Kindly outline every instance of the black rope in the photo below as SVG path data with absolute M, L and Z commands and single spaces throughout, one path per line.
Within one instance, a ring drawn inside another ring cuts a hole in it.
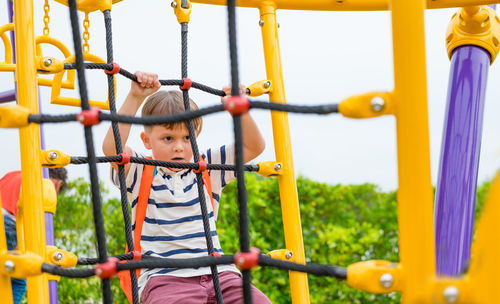
M 43 263 L 42 266 L 42 272 L 48 273 L 56 275 L 61 276 L 72 278 L 86 278 L 91 277 L 95 275 L 94 270 L 93 268 L 82 269 L 68 268 L 62 268 L 53 264 Z
M 150 125 L 168 124 L 180 122 L 215 113 L 220 112 L 225 110 L 223 104 L 218 104 L 191 111 L 187 111 L 173 115 L 156 115 L 144 117 L 138 117 L 101 112 L 99 115 L 99 120 L 133 124 Z M 301 105 L 283 104 L 271 102 L 259 101 L 250 101 L 250 108 L 257 109 L 264 109 L 301 114 L 312 114 L 325 115 L 333 113 L 338 113 L 338 104 L 328 104 L 311 106 Z M 42 114 L 30 114 L 27 119 L 31 123 L 58 123 L 75 121 L 78 114 L 64 114 L 60 115 Z
M 211 94 L 219 96 L 225 96 L 225 94 L 222 90 L 216 89 L 200 83 L 192 81 L 192 87 Z M 109 64 L 99 63 L 86 62 L 84 64 L 86 69 L 99 69 L 111 71 L 113 69 L 113 65 Z M 179 86 L 183 85 L 184 81 L 182 79 L 178 80 L 170 79 L 165 80 L 159 80 L 160 84 L 166 86 L 172 86 L 176 85 Z M 121 67 L 119 73 L 125 77 L 133 81 L 137 82 L 137 77 L 133 74 L 126 70 Z M 76 67 L 75 63 L 64 63 L 64 69 L 75 69 Z
M 189 95 L 187 90 L 182 92 L 186 111 L 175 115 L 164 116 L 134 117 L 116 114 L 113 76 L 108 75 L 108 90 L 111 114 L 100 112 L 98 119 L 111 121 L 117 154 L 122 153 L 122 146 L 118 123 L 150 125 L 165 124 L 187 121 L 195 163 L 178 163 L 158 161 L 135 157 L 131 157 L 131 162 L 176 168 L 198 169 L 199 153 L 192 119 L 225 110 L 222 104 L 190 112 Z M 92 128 L 85 125 L 85 134 L 88 157 L 71 157 L 71 163 L 78 164 L 89 163 L 95 229 L 98 241 L 98 258 L 78 258 L 78 264 L 83 265 L 101 264 L 108 260 L 105 235 L 97 173 L 96 162 L 119 162 L 123 160 L 120 155 L 105 157 L 96 157 L 93 144 Z M 220 257 L 211 256 L 189 259 L 167 259 L 144 256 L 142 260 L 116 264 L 117 270 L 130 270 L 132 281 L 134 303 L 138 303 L 137 282 L 134 269 L 143 268 L 198 268 L 210 265 L 218 303 L 223 303 L 218 277 L 217 265 L 230 264 L 234 262 L 234 255 L 224 255 Z M 233 118 L 235 139 L 235 165 L 210 164 L 206 166 L 210 170 L 227 170 L 236 171 L 238 194 L 240 229 L 240 252 L 248 252 L 250 248 L 247 196 L 243 171 L 257 171 L 259 166 L 243 164 L 243 146 L 241 116 L 236 114 Z M 82 110 L 88 110 L 89 106 L 84 69 L 99 69 L 112 70 L 113 55 L 112 44 L 111 17 L 109 10 L 104 12 L 106 30 L 107 64 L 84 63 L 75 0 L 70 0 L 69 5 L 76 59 L 74 63 L 64 63 L 64 69 L 77 69 Z M 274 267 L 281 269 L 304 272 L 316 275 L 330 276 L 346 280 L 347 273 L 345 268 L 333 266 L 312 264 L 304 265 L 273 259 L 266 255 L 259 255 L 259 265 Z M 233 96 L 239 95 L 239 85 L 236 35 L 235 1 L 231 0 L 228 3 L 228 20 L 231 66 L 231 92 Z M 326 114 L 338 112 L 338 104 L 332 104 L 313 106 L 304 106 L 254 101 L 250 104 L 251 108 L 297 113 Z M 209 254 L 214 252 L 204 192 L 203 177 L 197 172 L 197 181 L 204 227 Z M 127 244 L 130 249 L 134 249 L 128 213 L 128 203 L 126 197 L 125 174 L 121 164 L 118 171 L 121 193 Z M 72 277 L 89 277 L 94 275 L 94 268 L 86 269 L 64 269 L 58 266 L 44 263 L 41 271 L 63 276 Z M 50 122 L 54 123 L 72 121 L 76 120 L 78 114 L 50 115 L 43 114 L 39 115 L 29 115 L 28 122 L 39 123 Z M 181 26 L 182 50 L 182 77 L 187 78 L 187 40 L 188 24 L 184 22 Z M 251 303 L 251 276 L 249 270 L 243 270 L 243 290 L 245 303 Z M 103 303 L 112 303 L 112 296 L 109 279 L 103 279 Z M 225 96 L 224 92 L 193 81 L 192 87 L 219 96 Z M 183 80 L 160 80 L 161 85 L 183 85 Z M 138 78 L 123 68 L 119 73 L 136 82 Z M 116 255 L 119 260 L 125 261 L 133 259 L 133 254 Z M 188 4 L 182 0 L 183 8 Z
M 103 219 L 99 185 L 93 140 L 92 128 L 86 125 L 84 128 L 87 153 L 89 158 L 89 171 L 91 182 L 91 192 L 93 207 L 93 212 L 97 241 L 97 249 L 100 263 L 107 261 L 107 251 L 106 238 Z M 81 106 L 82 110 L 87 110 L 90 108 L 88 100 L 83 57 L 76 3 L 75 0 L 68 0 L 75 54 L 75 61 L 77 69 L 79 89 L 81 100 Z M 106 304 L 113 302 L 113 296 L 111 290 L 111 283 L 109 279 L 102 280 L 103 302 Z
M 233 115 L 233 124 L 235 140 L 235 155 L 237 186 L 238 192 L 239 215 L 240 237 L 240 248 L 241 252 L 249 252 L 250 247 L 249 232 L 249 226 L 247 206 L 247 194 L 245 184 L 243 166 L 243 144 L 241 119 L 241 115 Z M 227 0 L 228 22 L 230 56 L 231 72 L 231 96 L 240 96 L 239 83 L 236 32 L 236 9 L 235 0 Z M 247 270 L 242 271 L 243 279 L 243 290 L 244 302 L 247 304 L 252 304 L 251 283 L 251 272 Z
M 207 247 L 208 254 L 212 254 L 214 251 L 213 243 L 205 196 L 203 177 L 201 173 L 196 173 L 196 176 L 200 206 L 202 216 L 202 220 Z M 188 74 L 188 23 L 184 21 L 181 25 L 181 67 L 182 79 L 187 78 Z M 195 130 L 193 121 L 190 119 L 188 122 L 188 128 L 191 147 L 192 147 L 194 162 L 198 162 L 200 158 L 198 146 L 196 140 L 197 135 Z M 216 265 L 210 265 L 215 294 L 218 304 L 223 304 L 223 300 L 218 275 L 218 271 Z M 189 90 L 182 90 L 185 112 L 190 111 L 190 105 Z
M 231 95 L 236 96 L 240 95 L 239 92 L 239 82 L 238 67 L 237 52 L 236 29 L 236 23 L 235 0 L 227 0 L 228 22 L 229 39 L 230 57 L 231 79 Z
M 334 266 L 328 265 L 314 264 L 310 263 L 305 265 L 276 259 L 272 259 L 269 255 L 259 255 L 259 266 L 266 266 L 278 268 L 284 270 L 294 271 L 307 273 L 312 275 L 321 276 L 325 276 L 334 277 L 340 279 L 347 279 L 347 269 L 343 267 Z
M 136 269 L 141 268 L 179 268 L 177 269 L 186 268 L 197 268 L 210 266 L 213 267 L 219 265 L 225 265 L 234 263 L 234 255 L 223 255 L 219 257 L 207 256 L 194 258 L 180 259 L 158 258 L 155 257 L 144 260 L 136 261 L 132 261 L 125 263 L 121 263 L 117 264 L 117 270 Z
M 117 271 L 126 270 L 131 270 L 149 268 L 195 268 L 219 265 L 224 265 L 233 264 L 235 255 L 222 255 L 218 257 L 209 256 L 184 259 L 158 258 L 144 255 L 142 260 L 134 261 L 130 261 L 131 258 L 123 256 L 115 256 L 123 261 L 129 260 L 125 263 L 121 262 L 116 264 Z M 266 254 L 260 254 L 258 258 L 258 263 L 260 266 L 277 268 L 282 270 L 302 272 L 318 276 L 326 276 L 344 280 L 347 279 L 347 269 L 343 267 L 311 263 L 307 264 L 301 264 L 272 258 Z M 42 268 L 43 272 L 54 274 L 62 276 L 75 278 L 82 277 L 90 277 L 94 275 L 94 267 L 90 268 L 62 268 L 56 265 L 43 263 Z M 97 259 L 86 258 L 94 263 Z
M 63 114 L 59 115 L 41 114 L 29 114 L 28 119 L 29 123 L 54 123 L 71 122 L 76 121 L 77 114 Z
M 132 226 L 129 211 L 129 206 L 128 202 L 125 172 L 123 165 L 118 165 L 118 175 L 120 187 L 121 203 L 122 212 L 124 220 L 124 230 L 128 251 L 134 251 L 134 243 L 132 235 Z M 111 14 L 108 9 L 103 12 L 105 24 L 106 37 L 107 62 L 110 63 L 114 62 L 113 55 L 112 30 Z M 116 114 L 115 91 L 113 75 L 107 74 L 108 86 L 108 98 L 111 113 Z M 135 270 L 130 270 L 131 286 L 132 298 L 133 304 L 139 304 L 139 300 L 137 276 Z M 112 122 L 112 129 L 117 154 L 123 153 L 121 137 L 118 124 L 117 122 Z
M 249 229 L 249 224 L 247 200 L 247 190 L 245 184 L 245 178 L 243 168 L 243 145 L 242 132 L 241 115 L 235 115 L 233 118 L 233 126 L 235 138 L 235 159 L 238 196 L 239 218 L 239 223 L 240 235 L 239 233 L 240 249 L 241 252 L 249 252 L 250 248 Z M 251 290 L 251 272 L 248 270 L 242 270 L 243 280 L 243 291 L 245 303 L 252 303 Z
M 94 265 L 99 263 L 99 262 L 98 258 L 82 257 L 78 257 L 77 264 L 78 265 Z M 132 253 L 129 253 L 125 254 L 116 255 L 112 256 L 114 257 L 121 261 L 127 260 L 131 260 L 133 259 L 133 255 Z
M 165 167 L 169 168 L 192 169 L 199 169 L 199 165 L 196 163 L 183 163 L 173 162 L 154 160 L 138 157 L 130 156 L 130 162 L 155 166 Z M 215 170 L 234 171 L 236 170 L 234 165 L 222 164 L 207 164 L 207 170 Z M 118 162 L 122 161 L 122 157 L 119 155 L 114 156 L 110 156 L 96 157 L 96 162 L 101 163 Z M 79 156 L 71 156 L 70 164 L 88 164 L 88 158 Z M 257 165 L 244 165 L 244 171 L 259 171 L 259 166 Z
M 338 103 L 333 104 L 329 104 L 310 106 L 303 105 L 283 104 L 274 102 L 258 101 L 250 101 L 250 108 L 257 109 L 267 109 L 277 111 L 294 113 L 305 114 L 318 114 L 322 115 L 334 113 L 338 113 Z
M 101 112 L 99 115 L 100 120 L 106 120 L 115 121 L 123 123 L 135 124 L 148 125 L 161 125 L 174 123 L 181 122 L 191 119 L 214 113 L 224 111 L 223 105 L 214 105 L 202 109 L 191 111 L 187 111 L 173 115 L 155 115 L 143 117 L 128 116 Z

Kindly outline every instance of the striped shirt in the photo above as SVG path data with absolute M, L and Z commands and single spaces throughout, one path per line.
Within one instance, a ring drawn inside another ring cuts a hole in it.
M 196 175 L 192 170 L 188 169 L 175 172 L 163 167 L 157 167 L 157 172 L 153 179 L 140 241 L 142 254 L 158 257 L 169 258 L 190 258 L 207 256 L 208 252 L 203 225 Z M 209 170 L 209 173 L 215 210 L 213 210 L 206 187 L 204 187 L 205 198 L 214 248 L 216 252 L 223 254 L 216 229 L 216 222 L 221 192 L 224 186 L 236 177 L 232 171 Z M 143 269 L 138 280 L 140 293 L 151 276 L 168 275 L 180 277 L 190 277 L 211 274 L 209 266 L 195 269 Z M 132 223 L 135 223 L 135 217 L 139 191 L 144 165 L 132 162 L 126 179 L 127 195 L 132 208 Z M 208 164 L 234 164 L 234 145 L 229 146 L 222 146 L 216 149 L 209 149 L 201 155 Z M 234 265 L 222 265 L 217 267 L 219 272 L 228 271 L 239 272 Z M 118 173 L 112 168 L 111 177 L 114 184 L 119 186 Z M 134 152 L 134 156 L 141 157 L 145 156 Z M 134 224 L 132 230 L 136 229 Z

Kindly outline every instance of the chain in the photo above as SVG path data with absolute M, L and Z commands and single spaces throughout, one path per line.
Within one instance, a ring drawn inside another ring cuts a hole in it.
M 49 16 L 50 8 L 48 0 L 45 0 L 44 9 L 45 14 L 43 19 L 44 23 L 43 34 L 44 36 L 48 36 L 50 31 L 49 26 L 50 18 Z
M 85 12 L 85 18 L 83 22 L 84 31 L 83 34 L 83 41 L 84 39 L 83 47 L 83 51 L 84 53 L 88 53 L 89 51 L 89 46 L 88 42 L 89 38 L 89 33 L 88 28 L 89 30 L 90 23 L 88 15 L 88 12 Z

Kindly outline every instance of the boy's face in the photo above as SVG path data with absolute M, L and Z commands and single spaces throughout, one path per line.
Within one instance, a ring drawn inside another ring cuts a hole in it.
M 155 160 L 175 162 L 190 162 L 193 155 L 189 137 L 189 132 L 184 124 L 179 124 L 170 129 L 165 126 L 159 125 L 154 125 L 150 130 L 141 133 L 141 138 L 143 141 L 145 147 L 152 150 L 152 153 Z M 171 168 L 172 171 L 179 171 L 183 169 L 177 169 Z

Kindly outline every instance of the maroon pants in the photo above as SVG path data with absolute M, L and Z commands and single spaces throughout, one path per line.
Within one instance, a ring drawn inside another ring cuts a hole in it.
M 161 276 L 155 276 L 149 279 L 141 296 L 141 302 L 144 304 L 166 304 L 170 303 L 199 304 L 204 303 L 208 304 L 217 303 L 211 275 L 207 275 L 192 277 L 177 277 L 165 275 Z M 243 298 L 242 279 L 238 274 L 231 271 L 219 272 L 219 280 L 224 304 L 240 304 L 244 302 Z M 254 304 L 270 304 L 271 302 L 263 293 L 252 285 L 252 300 Z

